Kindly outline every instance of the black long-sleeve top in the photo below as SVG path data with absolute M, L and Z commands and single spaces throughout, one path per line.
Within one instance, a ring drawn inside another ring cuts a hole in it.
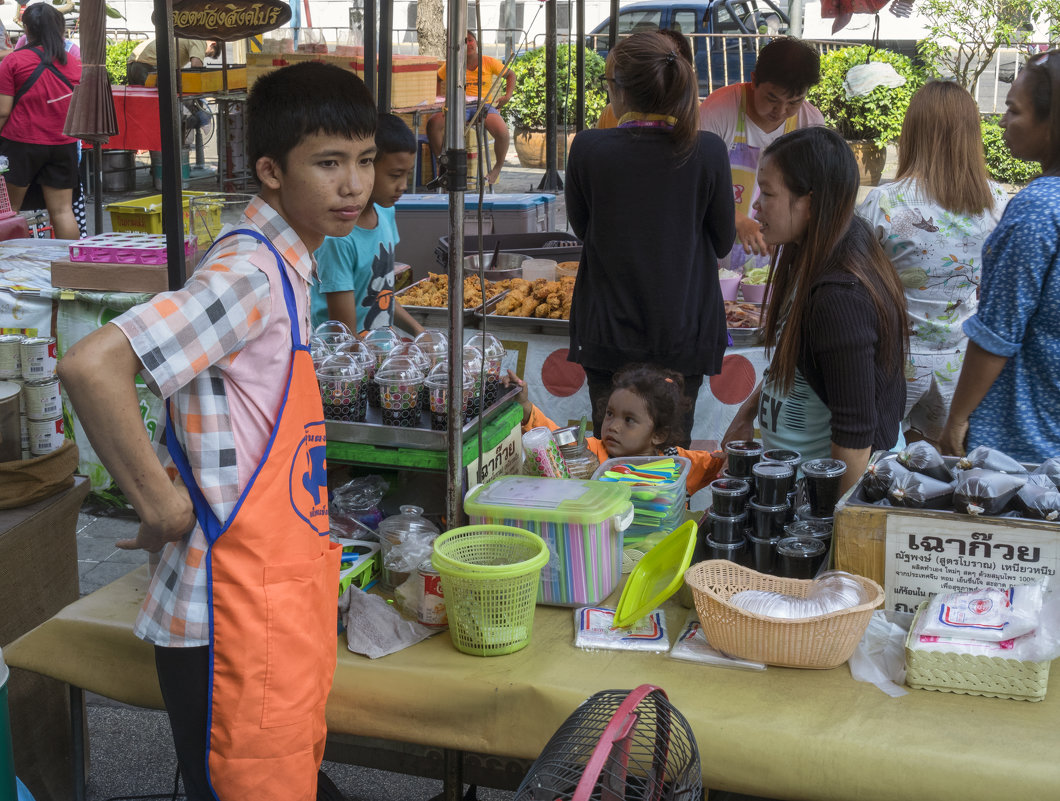
M 567 161 L 566 209 L 573 230 L 584 242 L 571 311 L 569 359 L 591 368 L 614 371 L 631 362 L 651 362 L 686 375 L 719 373 L 727 341 L 724 308 L 717 276 L 717 258 L 729 252 L 735 236 L 731 174 L 725 145 L 716 135 L 700 131 L 697 146 L 685 161 L 680 158 L 665 128 L 617 128 L 581 131 L 575 138 Z
M 891 350 L 889 363 L 881 349 L 877 314 L 868 290 L 850 273 L 836 271 L 825 274 L 811 286 L 797 365 L 809 385 L 831 412 L 831 439 L 837 446 L 855 449 L 870 447 L 875 450 L 892 448 L 896 441 L 905 405 L 906 387 L 900 339 L 896 338 Z

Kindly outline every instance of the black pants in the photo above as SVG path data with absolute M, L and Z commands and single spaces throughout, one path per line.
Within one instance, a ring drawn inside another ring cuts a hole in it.
M 604 415 L 606 411 L 607 402 L 610 396 L 614 372 L 583 367 L 587 378 L 587 384 L 592 409 L 593 431 L 595 436 L 600 437 Z M 691 441 L 691 433 L 694 422 L 695 406 L 703 380 L 703 375 L 684 375 L 684 396 L 689 399 L 690 404 L 675 439 L 678 446 L 688 449 Z
M 206 748 L 209 687 L 209 647 L 165 648 L 155 646 L 156 668 L 163 698 L 170 721 L 180 771 L 187 801 L 216 801 L 207 781 L 207 759 Z M 342 801 L 343 795 L 321 770 L 318 774 L 317 801 Z
M 170 721 L 181 776 L 187 801 L 215 801 L 207 779 L 207 762 L 206 751 L 209 687 L 209 647 L 181 648 L 167 648 L 155 646 L 155 660 L 161 691 Z

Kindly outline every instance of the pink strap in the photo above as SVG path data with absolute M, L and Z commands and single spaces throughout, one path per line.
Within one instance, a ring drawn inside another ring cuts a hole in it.
M 625 796 L 625 774 L 629 756 L 628 741 L 638 721 L 638 716 L 632 713 L 647 696 L 656 691 L 667 697 L 665 691 L 654 685 L 644 684 L 631 691 L 615 712 L 602 734 L 585 768 L 571 801 L 588 801 L 606 762 L 612 757 L 621 770 L 620 774 L 610 776 L 609 785 L 601 788 L 601 801 L 621 801 Z

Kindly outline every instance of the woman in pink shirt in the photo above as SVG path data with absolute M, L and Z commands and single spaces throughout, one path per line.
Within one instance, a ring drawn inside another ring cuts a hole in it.
M 19 210 L 28 186 L 35 181 L 42 186 L 46 205 L 57 239 L 78 239 L 79 231 L 72 209 L 73 190 L 79 185 L 77 139 L 62 134 L 74 87 L 80 82 L 81 61 L 65 50 L 63 17 L 51 4 L 39 3 L 25 9 L 22 18 L 28 41 L 26 46 L 16 50 L 0 61 L 0 155 L 8 156 L 9 168 L 6 179 L 12 207 Z

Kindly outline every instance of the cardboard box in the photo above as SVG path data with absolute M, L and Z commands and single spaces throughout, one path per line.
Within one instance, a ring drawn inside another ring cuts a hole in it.
M 155 293 L 168 291 L 168 266 L 164 264 L 119 264 L 88 262 L 54 261 L 51 265 L 51 274 L 52 286 L 57 288 L 114 292 L 144 292 Z
M 914 613 L 920 603 L 937 592 L 972 589 L 978 586 L 1008 586 L 1052 577 L 1060 567 L 1060 524 L 1027 519 L 990 516 L 975 517 L 957 512 L 878 506 L 865 502 L 857 485 L 845 494 L 835 508 L 833 542 L 836 568 L 871 578 L 886 588 L 885 609 Z

